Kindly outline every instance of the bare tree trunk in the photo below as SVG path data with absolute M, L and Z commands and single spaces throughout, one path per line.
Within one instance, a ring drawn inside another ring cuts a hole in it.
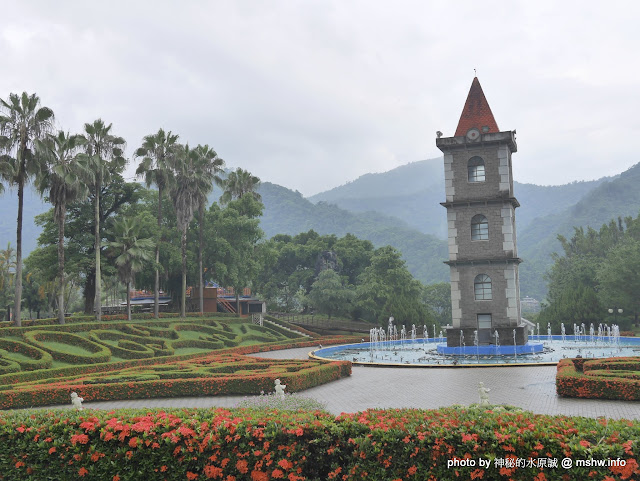
M 58 276 L 59 280 L 58 303 L 58 321 L 61 325 L 65 323 L 65 308 L 64 289 L 65 285 L 64 278 L 64 264 L 65 260 L 64 255 L 64 235 L 66 211 L 66 206 L 64 202 L 60 209 L 60 215 L 58 229 Z
M 96 318 L 98 322 L 101 321 L 101 276 L 100 253 L 101 246 L 100 227 L 100 196 L 101 182 L 99 178 L 96 183 L 96 187 L 95 218 L 95 300 L 94 304 L 96 311 Z
M 203 307 L 204 303 L 203 296 L 204 292 L 203 281 L 203 262 L 202 258 L 203 246 L 203 238 L 204 216 L 204 204 L 201 204 L 199 208 L 199 244 L 198 253 L 199 275 L 199 311 L 202 316 L 204 309 Z
M 163 240 L 161 235 L 156 246 L 155 255 L 156 266 L 155 270 L 154 293 L 154 317 L 159 319 L 159 293 L 160 285 L 159 270 L 158 266 L 159 262 L 160 244 Z M 163 193 L 162 185 L 158 185 L 158 216 L 157 220 L 158 224 L 158 230 L 160 234 L 162 231 L 162 191 Z
M 127 291 L 127 317 L 128 321 L 131 321 L 131 305 L 130 286 L 130 281 L 127 281 L 126 285 Z
M 236 313 L 239 318 L 241 314 L 240 309 L 239 292 L 237 288 L 235 293 L 236 295 Z
M 181 319 L 186 317 L 186 238 L 187 240 L 186 226 L 182 233 L 181 243 L 182 263 L 182 294 L 180 315 Z
M 15 295 L 14 298 L 14 325 L 17 327 L 21 327 L 21 306 L 22 284 L 22 235 L 23 213 L 24 181 L 22 176 L 20 173 L 18 183 L 18 205 L 16 255 Z

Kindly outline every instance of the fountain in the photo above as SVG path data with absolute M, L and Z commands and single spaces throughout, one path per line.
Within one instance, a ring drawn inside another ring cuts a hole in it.
M 574 335 L 567 335 L 564 323 L 560 326 L 561 336 L 554 336 L 548 324 L 546 336 L 534 333 L 529 337 L 529 342 L 521 346 L 510 345 L 517 340 L 517 332 L 513 330 L 507 336 L 508 344 L 501 342 L 500 330 L 496 329 L 490 334 L 490 344 L 482 344 L 479 330 L 470 331 L 473 343 L 466 341 L 464 331 L 459 331 L 460 347 L 448 348 L 442 330 L 437 338 L 435 328 L 433 337 L 429 339 L 427 326 L 423 326 L 424 337 L 419 339 L 414 325 L 409 337 L 404 326 L 399 335 L 396 327 L 391 322 L 386 330 L 382 326 L 370 329 L 369 341 L 352 345 L 327 347 L 314 351 L 313 356 L 324 359 L 342 359 L 362 364 L 375 365 L 392 364 L 396 365 L 445 366 L 524 364 L 556 364 L 560 359 L 581 356 L 590 358 L 636 356 L 640 350 L 640 338 L 628 337 L 621 337 L 619 326 L 600 324 L 596 332 L 595 325 L 589 327 L 589 336 L 581 325 L 574 324 Z

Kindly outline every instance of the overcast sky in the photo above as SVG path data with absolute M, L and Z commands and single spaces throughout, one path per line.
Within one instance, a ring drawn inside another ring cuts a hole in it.
M 514 157 L 514 178 L 521 182 L 551 185 L 617 174 L 640 161 L 636 153 L 640 130 L 640 28 L 640 3 L 634 0 L 609 2 L 536 0 L 510 1 L 308 1 L 74 1 L 0 1 L 0 97 L 6 99 L 11 92 L 37 93 L 43 105 L 54 109 L 59 128 L 79 132 L 85 123 L 100 117 L 113 125 L 112 132 L 127 139 L 129 156 L 145 136 L 161 127 L 179 134 L 182 142 L 210 144 L 231 168 L 244 167 L 261 178 L 310 195 L 342 184 L 368 172 L 381 172 L 417 160 L 440 156 L 434 140 L 437 129 L 452 137 L 474 75 L 474 67 L 501 131 L 517 129 L 519 151 Z

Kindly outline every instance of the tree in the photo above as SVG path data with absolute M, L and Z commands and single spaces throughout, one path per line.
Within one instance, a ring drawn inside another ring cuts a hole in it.
M 195 210 L 198 206 L 199 200 L 199 193 L 202 189 L 201 183 L 203 182 L 196 168 L 198 160 L 198 154 L 194 149 L 190 149 L 187 143 L 187 145 L 179 149 L 179 155 L 177 155 L 172 163 L 172 168 L 175 178 L 175 182 L 171 190 L 171 196 L 176 214 L 177 224 L 179 230 L 181 234 L 181 248 L 182 270 L 181 304 L 180 313 L 181 317 L 185 317 L 186 313 L 186 284 L 187 262 L 187 232 L 189 225 L 193 218 Z
M 452 321 L 451 284 L 447 282 L 442 282 L 424 286 L 422 299 L 428 307 L 433 313 L 436 320 L 441 327 L 450 324 Z
M 601 263 L 597 271 L 597 277 L 600 288 L 597 293 L 602 307 L 623 308 L 626 312 L 633 313 L 637 325 L 640 312 L 640 275 L 640 241 L 632 238 L 627 238 L 608 252 L 605 262 Z
M 203 312 L 204 295 L 203 264 L 203 233 L 205 218 L 205 209 L 208 194 L 212 191 L 214 183 L 220 184 L 222 179 L 218 176 L 223 170 L 224 160 L 218 157 L 217 153 L 207 145 L 198 145 L 195 150 L 195 167 L 202 180 L 197 185 L 196 197 L 199 216 L 198 217 L 199 230 L 198 253 L 199 296 L 199 313 Z
M 38 178 L 38 189 L 42 194 L 48 192 L 49 201 L 54 205 L 54 218 L 58 226 L 58 324 L 65 324 L 65 282 L 64 271 L 65 259 L 64 245 L 67 204 L 75 200 L 82 200 L 87 197 L 88 191 L 86 181 L 90 181 L 92 173 L 88 165 L 87 157 L 79 154 L 85 141 L 84 137 L 59 131 L 56 135 L 49 135 L 45 140 L 36 142 L 36 149 L 46 162 L 46 167 L 40 174 Z
M 419 324 L 426 324 L 434 319 L 420 299 L 422 285 L 412 277 L 398 251 L 389 245 L 376 250 L 372 256 L 371 263 L 364 271 L 359 278 L 360 283 L 357 287 L 356 305 L 362 317 L 373 321 L 385 323 L 388 318 L 393 316 L 399 323 L 403 322 Z
M 18 187 L 18 203 L 16 257 L 15 293 L 14 308 L 14 324 L 19 327 L 21 323 L 22 267 L 22 235 L 24 187 L 28 180 L 40 170 L 40 164 L 38 156 L 34 153 L 34 142 L 39 139 L 43 139 L 52 128 L 54 116 L 52 110 L 46 107 L 40 107 L 40 100 L 35 94 L 29 95 L 24 91 L 21 96 L 11 93 L 7 101 L 0 99 L 0 153 L 4 153 L 2 159 L 4 165 L 1 173 L 9 183 Z
M 259 218 L 262 214 L 263 204 L 251 196 L 246 196 L 241 199 L 231 201 L 223 210 L 219 205 L 214 203 L 207 212 L 206 235 L 208 241 L 205 245 L 204 254 L 204 263 L 207 267 L 208 278 L 216 280 L 220 285 L 234 287 L 236 295 L 236 312 L 240 314 L 239 296 L 244 287 L 249 287 L 256 277 L 262 261 L 256 252 L 258 243 L 262 237 L 263 233 L 259 226 Z
M 4 310 L 6 306 L 6 320 L 9 321 L 10 317 L 10 307 L 13 302 L 15 291 L 14 293 L 15 257 L 14 250 L 9 242 L 5 250 L 0 250 L 0 310 Z
M 226 179 L 218 183 L 223 187 L 224 191 L 220 199 L 221 204 L 226 204 L 232 200 L 241 198 L 247 194 L 251 194 L 257 200 L 261 200 L 260 194 L 256 191 L 260 184 L 260 179 L 249 172 L 241 168 L 238 168 L 234 171 L 229 173 Z
M 312 285 L 311 289 L 307 297 L 311 306 L 315 307 L 319 312 L 327 314 L 330 320 L 332 315 L 340 315 L 349 312 L 351 302 L 354 296 L 354 292 L 351 286 L 346 285 L 341 277 L 333 269 L 326 269 L 319 273 L 316 281 Z
M 95 299 L 97 320 L 101 321 L 101 260 L 100 197 L 103 184 L 109 182 L 112 171 L 110 167 L 115 166 L 117 171 L 123 171 L 125 160 L 122 155 L 125 142 L 123 138 L 111 134 L 112 123 L 107 126 L 100 118 L 91 124 L 85 123 L 86 138 L 85 151 L 89 157 L 91 169 L 93 173 L 92 189 L 94 194 L 95 266 Z
M 158 187 L 158 211 L 157 215 L 158 235 L 161 231 L 163 218 L 162 208 L 164 192 L 173 184 L 173 172 L 170 166 L 176 155 L 178 147 L 178 135 L 173 135 L 170 131 L 166 133 L 162 128 L 154 135 L 148 135 L 144 137 L 142 146 L 136 150 L 135 155 L 142 158 L 135 174 L 139 176 L 144 176 L 147 188 L 154 184 Z M 154 317 L 159 318 L 159 300 L 160 280 L 159 275 L 160 245 L 163 239 L 160 235 L 156 241 L 155 254 L 155 264 L 156 262 L 154 289 Z
M 131 321 L 131 309 L 130 292 L 135 273 L 139 272 L 143 267 L 144 263 L 152 259 L 152 250 L 154 246 L 153 240 L 149 238 L 139 238 L 139 234 L 141 222 L 136 218 L 128 218 L 124 216 L 114 220 L 111 231 L 114 240 L 108 243 L 109 247 L 114 251 L 115 261 L 118 271 L 118 275 L 121 281 L 126 284 L 127 294 L 127 319 Z

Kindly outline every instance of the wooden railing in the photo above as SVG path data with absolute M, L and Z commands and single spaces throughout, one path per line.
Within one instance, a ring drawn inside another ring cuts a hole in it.
M 361 321 L 335 320 L 308 314 L 280 313 L 271 312 L 268 314 L 276 318 L 294 324 L 324 329 L 360 332 L 364 332 L 368 333 L 374 325 Z

